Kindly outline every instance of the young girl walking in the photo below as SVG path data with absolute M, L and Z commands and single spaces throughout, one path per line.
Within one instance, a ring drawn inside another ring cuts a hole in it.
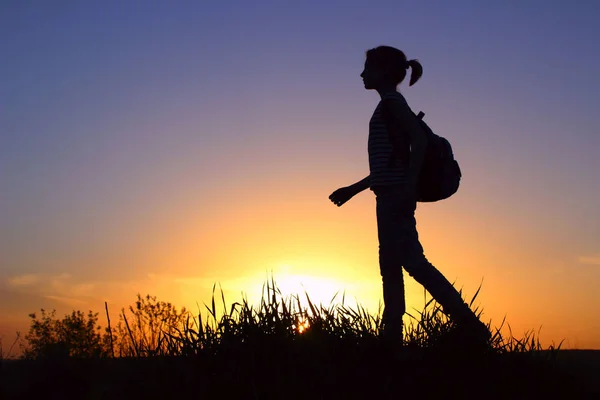
M 397 88 L 407 75 L 407 70 L 411 68 L 410 87 L 418 81 L 423 71 L 421 64 L 416 60 L 408 60 L 402 51 L 392 47 L 380 46 L 366 52 L 366 59 L 361 76 L 366 90 L 377 90 L 381 98 L 369 122 L 368 154 L 370 175 L 349 186 L 341 188 L 332 193 L 329 198 L 335 205 L 340 206 L 365 189 L 373 191 L 376 197 L 376 211 L 379 247 L 379 263 L 383 286 L 384 309 L 382 323 L 384 337 L 395 342 L 402 342 L 403 332 L 402 317 L 406 311 L 403 275 L 403 269 L 426 289 L 442 307 L 445 313 L 470 336 L 488 342 L 491 335 L 488 329 L 470 309 L 453 286 L 426 258 L 418 238 L 415 216 L 417 183 L 427 144 L 427 137 L 418 120 Z

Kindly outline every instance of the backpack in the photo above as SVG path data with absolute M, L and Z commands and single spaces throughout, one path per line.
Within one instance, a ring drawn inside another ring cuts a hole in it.
M 423 120 L 424 114 L 422 111 L 416 116 L 428 140 L 423 162 L 417 184 L 417 201 L 422 202 L 433 202 L 445 199 L 453 195 L 458 189 L 462 175 L 458 162 L 454 158 L 452 148 L 448 140 L 434 133 L 428 125 Z

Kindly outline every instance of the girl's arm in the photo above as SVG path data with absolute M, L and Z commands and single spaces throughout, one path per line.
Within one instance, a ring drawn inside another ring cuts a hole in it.
M 350 187 L 358 193 L 362 192 L 364 190 L 368 189 L 370 186 L 370 175 L 360 180 L 362 181 L 357 182 L 350 186 Z

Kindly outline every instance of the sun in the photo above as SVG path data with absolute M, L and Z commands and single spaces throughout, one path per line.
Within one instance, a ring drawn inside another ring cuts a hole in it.
M 336 279 L 313 276 L 305 274 L 298 274 L 292 273 L 290 268 L 282 268 L 283 273 L 273 275 L 275 284 L 279 289 L 284 297 L 295 295 L 299 297 L 302 307 L 308 307 L 308 301 L 306 297 L 308 295 L 312 304 L 317 307 L 321 304 L 325 307 L 338 302 L 338 298 L 334 298 L 335 294 L 344 292 L 344 287 L 343 283 Z
M 305 318 L 300 318 L 297 327 L 298 333 L 302 334 L 304 332 L 308 329 L 310 325 L 308 320 Z

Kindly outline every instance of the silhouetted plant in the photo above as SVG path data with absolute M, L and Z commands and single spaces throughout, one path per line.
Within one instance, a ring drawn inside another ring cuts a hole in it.
M 136 303 L 128 308 L 129 317 L 123 308 L 119 317 L 119 321 L 113 331 L 113 341 L 116 355 L 123 356 L 135 356 L 139 357 L 172 354 L 173 350 L 169 335 L 174 335 L 184 327 L 189 314 L 185 308 L 179 310 L 170 303 L 157 300 L 156 296 L 147 295 L 143 297 L 138 293 Z
M 72 357 L 81 358 L 107 356 L 107 349 L 105 341 L 100 333 L 101 328 L 97 323 L 99 314 L 89 311 L 87 315 L 80 311 L 75 311 L 61 319 L 56 318 L 56 311 L 52 310 L 49 314 L 42 308 L 40 317 L 35 313 L 29 314 L 31 321 L 29 331 L 25 338 L 26 342 L 23 346 L 23 354 L 25 358 L 61 358 Z
M 19 346 L 22 342 L 22 340 L 21 333 L 17 331 L 15 337 L 15 339 L 7 350 L 5 350 L 4 343 L 3 338 L 4 340 L 4 337 L 0 337 L 0 363 L 2 360 L 15 358 L 15 355 L 13 354 L 13 350 L 15 346 Z

